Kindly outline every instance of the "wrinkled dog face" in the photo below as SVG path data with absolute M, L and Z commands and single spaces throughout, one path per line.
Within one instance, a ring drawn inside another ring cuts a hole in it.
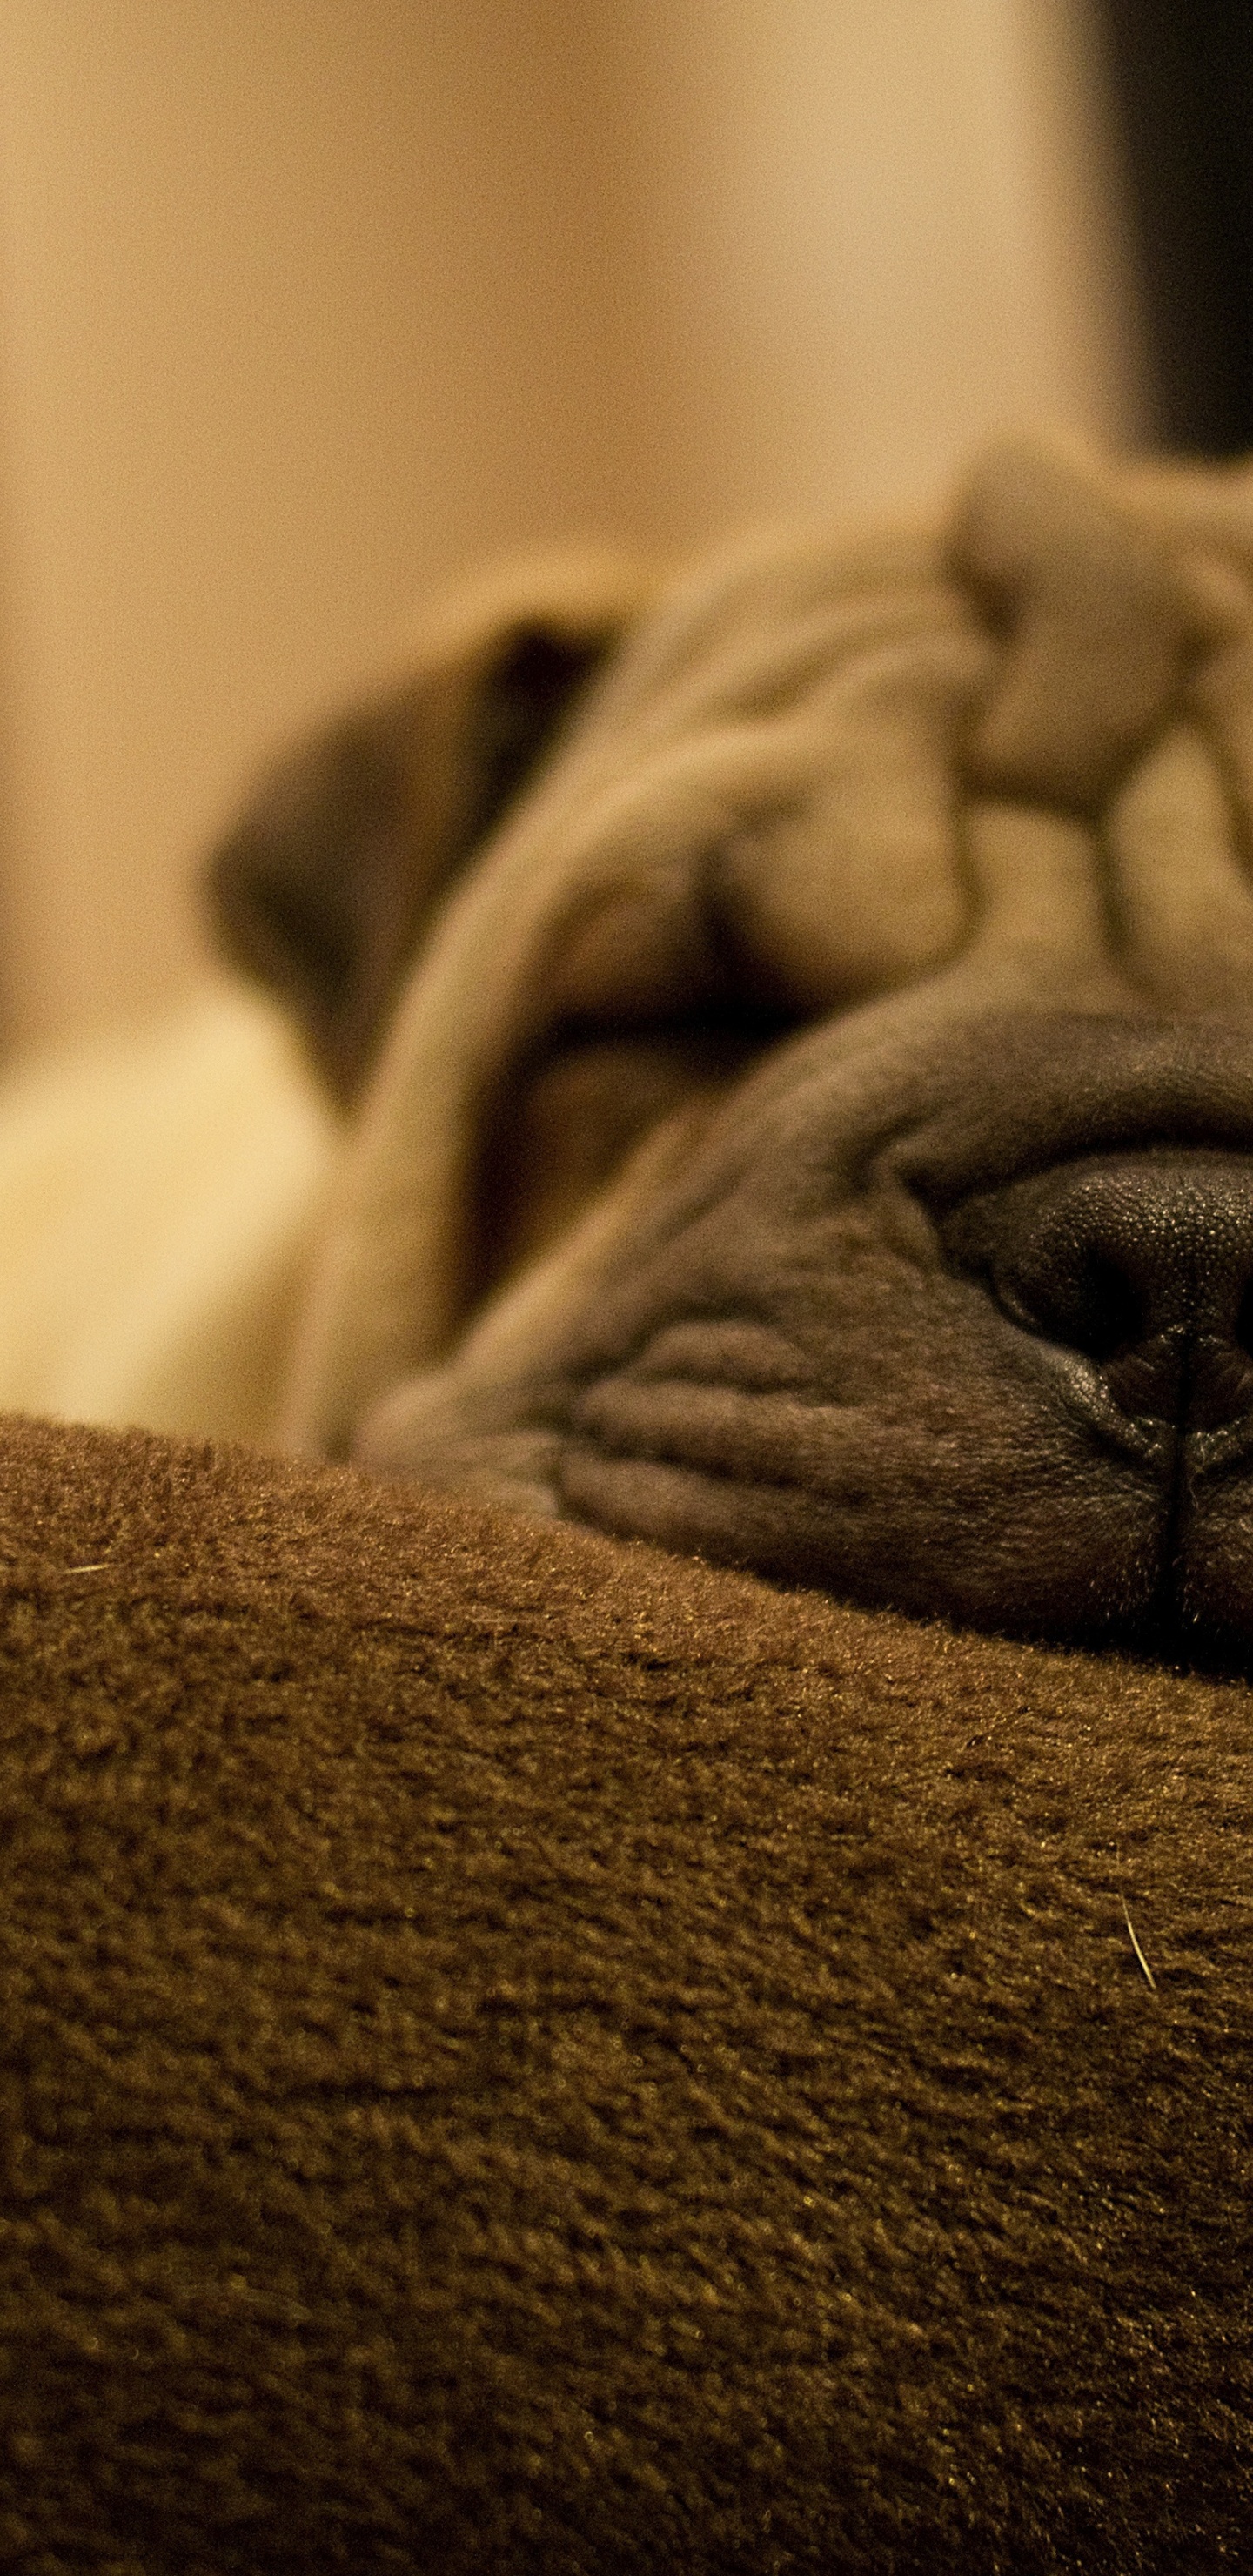
M 218 910 L 234 953 L 291 991 L 351 1112 L 345 1162 L 294 1367 L 290 1433 L 303 1446 L 898 1607 L 1035 1634 L 1248 1661 L 1253 1604 L 1253 476 L 1164 473 L 1121 485 L 1027 449 L 990 460 L 941 534 L 757 548 L 645 610 L 620 574 L 587 571 L 441 645 L 404 692 L 281 767 L 215 864 Z M 345 742 L 356 760 L 370 792 L 344 792 Z

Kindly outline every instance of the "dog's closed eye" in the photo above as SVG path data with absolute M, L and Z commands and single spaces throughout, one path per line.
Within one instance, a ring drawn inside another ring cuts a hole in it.
M 784 1015 L 744 1003 L 666 1023 L 616 1027 L 567 1025 L 554 1033 L 531 1061 L 519 1067 L 495 1116 L 486 1122 L 489 1141 L 481 1162 L 467 1304 L 477 1301 L 559 1240 L 614 1175 L 629 1153 L 663 1121 L 687 1111 L 696 1122 L 792 1025 Z

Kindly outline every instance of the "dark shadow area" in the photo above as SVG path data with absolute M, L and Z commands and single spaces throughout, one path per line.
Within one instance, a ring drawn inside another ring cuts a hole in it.
M 1109 60 L 1111 88 L 1122 132 L 1140 252 L 1161 441 L 1164 445 L 1216 457 L 1253 448 L 1253 11 L 1246 0 L 1097 0 Z

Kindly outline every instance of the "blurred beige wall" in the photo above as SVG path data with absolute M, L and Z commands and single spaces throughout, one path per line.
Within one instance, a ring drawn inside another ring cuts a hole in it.
M 196 853 L 253 761 L 285 729 L 393 659 L 412 603 L 433 580 L 495 551 L 588 531 L 674 555 L 740 520 L 877 506 L 936 492 L 972 442 L 1004 422 L 1049 417 L 1100 439 L 1141 440 L 1148 427 L 1118 207 L 1082 0 L 512 0 L 21 0 L 3 0 L 0 30 L 0 1020 L 12 1048 L 144 1014 L 188 985 L 200 956 L 189 886 Z

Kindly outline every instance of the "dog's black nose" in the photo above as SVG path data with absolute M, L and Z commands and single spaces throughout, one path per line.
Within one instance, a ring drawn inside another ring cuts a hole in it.
M 1175 1150 L 1076 1160 L 964 1203 L 942 1222 L 943 1241 L 957 1267 L 981 1277 L 1014 1322 L 1097 1363 L 1119 1411 L 1191 1431 L 1216 1429 L 1253 1411 L 1253 1160 L 1217 1152 Z

